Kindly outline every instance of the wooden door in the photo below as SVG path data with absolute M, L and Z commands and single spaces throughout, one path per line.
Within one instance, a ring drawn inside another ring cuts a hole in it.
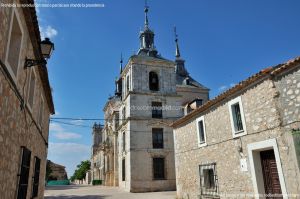
M 276 162 L 275 155 L 273 150 L 266 150 L 268 151 L 264 151 L 260 152 L 261 162 L 263 175 L 264 183 L 266 198 L 282 198 L 282 193 L 279 179 L 277 167 Z

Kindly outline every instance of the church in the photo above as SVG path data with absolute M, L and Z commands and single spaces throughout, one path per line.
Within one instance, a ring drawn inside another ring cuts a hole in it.
M 140 46 L 136 54 L 131 56 L 125 66 L 122 65 L 123 59 L 120 63 L 120 73 L 116 82 L 116 88 L 115 95 L 109 98 L 103 109 L 106 123 L 102 126 L 95 124 L 93 131 L 93 142 L 91 162 L 92 180 L 101 180 L 103 185 L 112 186 L 118 186 L 129 192 L 144 192 L 174 190 L 176 189 L 174 144 L 173 128 L 169 125 L 186 114 L 187 114 L 209 100 L 209 89 L 204 86 L 192 78 L 189 74 L 185 66 L 185 61 L 180 54 L 178 38 L 175 31 L 175 44 L 176 48 L 175 60 L 169 60 L 160 55 L 154 44 L 155 33 L 151 30 L 148 17 L 149 7 L 145 6 L 144 12 L 145 16 L 144 23 L 144 27 L 139 36 L 140 42 Z

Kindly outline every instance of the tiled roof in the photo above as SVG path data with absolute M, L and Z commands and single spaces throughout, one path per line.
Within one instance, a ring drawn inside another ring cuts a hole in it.
M 250 85 L 263 79 L 267 77 L 273 76 L 289 70 L 296 66 L 300 63 L 300 57 L 296 58 L 285 63 L 277 65 L 278 66 L 270 67 L 266 68 L 255 74 L 246 79 L 246 80 L 242 81 L 233 87 L 217 96 L 211 100 L 210 100 L 200 107 L 196 109 L 190 113 L 174 122 L 171 126 L 176 127 L 188 121 L 196 116 L 200 113 L 204 111 L 217 104 L 228 97 L 236 93 Z

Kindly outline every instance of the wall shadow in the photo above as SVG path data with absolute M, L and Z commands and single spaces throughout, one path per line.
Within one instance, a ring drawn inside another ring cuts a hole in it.
M 64 190 L 73 189 L 77 189 L 83 186 L 73 185 L 47 185 L 45 188 L 45 190 Z
M 67 196 L 46 196 L 43 198 L 48 199 L 104 199 L 108 197 L 109 196 L 102 196 L 90 195 L 80 196 L 71 195 Z

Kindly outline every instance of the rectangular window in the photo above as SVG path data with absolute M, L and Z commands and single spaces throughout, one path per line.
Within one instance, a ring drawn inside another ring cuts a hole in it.
M 20 173 L 18 174 L 19 178 L 18 189 L 18 194 L 17 199 L 25 199 L 27 194 L 28 183 L 29 177 L 30 166 L 31 156 L 31 151 L 26 148 L 27 147 L 22 147 L 22 156 L 20 169 Z
M 30 106 L 30 108 L 33 108 L 34 97 L 35 89 L 35 83 L 36 79 L 35 74 L 33 69 L 32 68 L 31 73 L 29 85 L 28 101 L 28 102 Z
M 234 123 L 234 127 L 236 132 L 243 131 L 243 127 L 242 120 L 241 116 L 240 107 L 239 103 L 237 103 L 231 106 L 232 110 L 233 119 Z
M 125 171 L 126 173 L 125 168 L 126 170 L 125 163 L 125 159 L 126 158 L 122 159 L 122 181 L 125 181 L 126 174 Z
M 125 105 L 122 110 L 122 121 L 123 119 L 122 123 L 124 123 L 126 118 L 126 110 Z
M 164 147 L 163 136 L 163 129 L 161 128 L 153 128 L 152 130 L 152 134 L 153 148 L 162 148 Z
M 245 124 L 245 120 L 243 110 L 241 99 L 241 97 L 238 97 L 232 100 L 228 103 L 229 107 L 230 116 L 231 124 L 233 135 L 233 137 L 236 137 L 241 136 L 246 134 Z
M 122 147 L 123 151 L 125 151 L 126 143 L 126 137 L 125 132 L 123 132 L 122 137 L 122 142 L 123 146 L 122 144 L 123 148 Z
M 117 130 L 119 126 L 119 112 L 116 112 L 114 117 L 115 125 L 115 130 Z
M 14 76 L 17 77 L 17 74 L 19 66 L 21 50 L 23 34 L 22 31 L 21 26 L 18 19 L 17 14 L 18 13 L 14 12 L 12 20 L 12 24 L 11 28 L 9 44 L 7 54 L 7 61 Z
M 153 158 L 153 176 L 154 180 L 160 180 L 165 179 L 165 165 L 164 167 L 165 159 L 163 158 Z
M 41 160 L 37 157 L 35 157 L 35 162 L 34 173 L 32 187 L 32 198 L 34 198 L 38 196 L 39 183 L 40 169 L 40 162 Z
M 199 147 L 207 145 L 206 144 L 206 136 L 205 127 L 204 118 L 203 116 L 199 118 L 196 121 L 197 129 L 198 139 L 198 143 Z
M 127 76 L 126 81 L 126 88 L 127 94 L 129 92 L 130 88 L 130 76 Z
M 41 128 L 43 127 L 43 118 L 44 110 L 43 112 L 44 108 L 44 101 L 42 97 L 41 96 L 39 111 L 38 122 Z
M 218 187 L 217 178 L 216 167 L 216 163 L 212 163 L 212 164 L 199 165 L 200 178 L 201 196 L 214 197 L 218 197 Z
M 152 118 L 162 118 L 162 103 L 160 102 L 152 102 Z
M 204 129 L 203 120 L 202 120 L 198 122 L 198 126 L 199 132 L 198 131 L 199 135 L 199 143 L 201 143 L 201 144 L 205 142 Z

